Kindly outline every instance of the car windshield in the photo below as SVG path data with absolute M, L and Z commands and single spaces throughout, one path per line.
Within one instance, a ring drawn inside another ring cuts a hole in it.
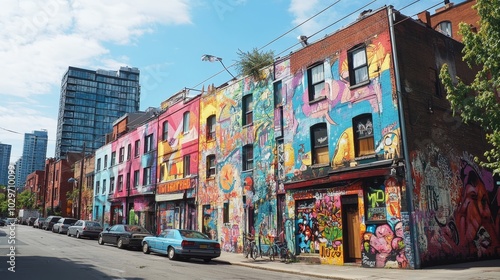
M 129 232 L 146 233 L 150 233 L 147 230 L 139 226 L 131 225 L 129 226 L 125 226 L 125 231 Z
M 95 222 L 86 222 L 86 226 L 93 227 L 101 227 L 101 225 L 99 223 Z
M 71 224 L 76 222 L 78 220 L 72 219 L 64 219 L 63 224 Z
M 182 237 L 187 238 L 191 238 L 206 239 L 210 239 L 207 236 L 202 233 L 195 231 L 181 230 L 179 231 Z

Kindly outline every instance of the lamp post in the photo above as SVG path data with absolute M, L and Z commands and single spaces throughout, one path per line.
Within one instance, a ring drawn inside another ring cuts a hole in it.
M 207 54 L 203 54 L 201 58 L 202 61 L 207 61 L 212 62 L 219 61 L 224 68 L 233 78 L 234 79 L 236 79 L 234 75 L 228 70 L 222 61 L 222 58 Z

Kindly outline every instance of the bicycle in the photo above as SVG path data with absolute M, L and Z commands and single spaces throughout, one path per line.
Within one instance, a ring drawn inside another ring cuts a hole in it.
M 256 245 L 255 242 L 255 238 L 252 234 L 248 233 L 245 233 L 243 237 L 244 237 L 244 242 L 243 253 L 246 259 L 247 257 L 248 259 L 248 255 L 254 259 L 255 259 L 253 256 L 253 250 Z
M 258 256 L 262 257 L 267 256 L 271 259 L 269 260 L 274 260 L 275 254 L 275 249 L 273 245 L 274 244 L 262 244 L 261 239 L 261 235 L 259 235 L 259 241 L 258 245 L 254 243 L 252 246 L 251 256 L 255 261 Z

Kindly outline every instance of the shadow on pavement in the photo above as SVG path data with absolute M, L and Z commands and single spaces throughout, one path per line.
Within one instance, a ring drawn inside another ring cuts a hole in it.
M 15 273 L 8 270 L 12 266 L 8 263 L 9 259 L 3 252 L 6 249 L 2 249 L 2 255 L 0 255 L 0 279 L 23 280 L 30 280 L 34 279 L 41 280 L 66 279 L 77 280 L 100 279 L 109 279 L 144 280 L 144 278 L 130 277 L 125 277 L 118 271 L 112 271 L 108 274 L 102 272 L 92 265 L 75 262 L 55 257 L 16 256 L 15 261 Z

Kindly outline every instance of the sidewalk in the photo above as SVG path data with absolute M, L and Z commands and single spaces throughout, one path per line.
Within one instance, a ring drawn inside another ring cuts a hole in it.
M 414 270 L 400 269 L 365 268 L 358 266 L 343 266 L 314 264 L 299 262 L 286 264 L 277 260 L 271 261 L 267 258 L 247 259 L 241 254 L 222 252 L 221 256 L 213 260 L 214 261 L 260 269 L 268 270 L 305 276 L 311 276 L 329 279 L 398 279 L 396 280 L 424 279 L 500 279 L 500 259 L 465 263 Z

